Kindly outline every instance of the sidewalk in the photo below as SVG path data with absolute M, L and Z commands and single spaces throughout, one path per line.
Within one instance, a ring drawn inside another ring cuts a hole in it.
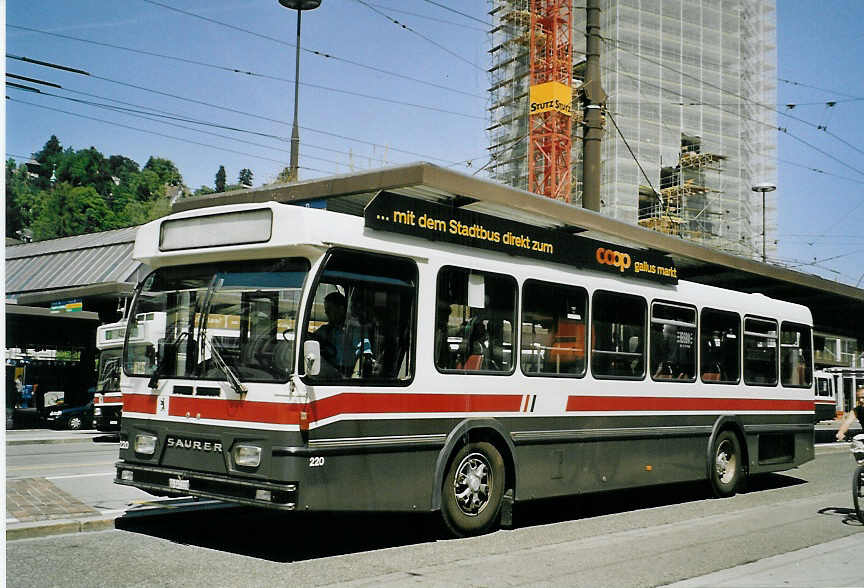
M 864 532 L 801 550 L 780 555 L 668 585 L 664 588 L 734 587 L 739 588 L 776 587 L 826 588 L 831 587 L 864 587 L 864 567 L 861 562 L 864 551 Z

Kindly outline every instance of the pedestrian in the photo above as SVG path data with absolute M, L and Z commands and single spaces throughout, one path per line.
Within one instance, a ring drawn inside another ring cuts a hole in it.
M 837 441 L 843 441 L 848 430 L 857 418 L 859 424 L 864 432 L 864 384 L 856 390 L 856 403 L 852 410 L 847 412 L 836 435 Z

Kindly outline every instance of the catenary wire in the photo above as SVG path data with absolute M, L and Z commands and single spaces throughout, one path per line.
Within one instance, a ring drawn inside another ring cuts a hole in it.
M 295 44 L 270 36 L 259 33 L 187 11 L 153 0 L 139 0 L 162 8 L 225 27 L 251 35 L 260 38 L 275 42 L 288 47 L 296 48 Z M 313 54 L 317 56 L 348 64 L 398 78 L 409 80 L 414 82 L 433 86 L 458 92 L 462 92 L 461 91 L 436 84 L 384 69 L 364 64 L 324 52 L 300 47 L 302 51 Z
M 366 7 L 380 16 L 409 32 L 410 32 L 455 58 L 485 73 L 485 69 L 481 67 L 438 42 L 395 19 L 378 9 L 363 0 L 354 0 L 358 3 Z

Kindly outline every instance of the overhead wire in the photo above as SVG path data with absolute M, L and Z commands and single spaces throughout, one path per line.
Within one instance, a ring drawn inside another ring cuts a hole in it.
M 89 96 L 134 107 L 136 108 L 126 108 L 109 104 L 77 99 L 48 92 L 38 91 L 40 95 L 61 99 L 88 106 L 96 107 L 131 116 L 144 119 L 179 128 L 281 152 L 290 153 L 290 150 L 267 145 L 180 124 L 163 120 L 187 122 L 193 124 L 259 136 L 276 140 L 285 143 L 290 143 L 291 139 L 270 133 L 265 133 L 217 123 L 210 121 L 202 121 L 166 111 L 150 109 L 148 107 L 104 97 L 84 92 L 80 92 L 66 88 L 60 88 L 66 91 Z M 350 156 L 354 154 L 341 150 L 304 143 L 304 148 L 312 148 Z M 347 165 L 341 162 L 306 154 L 304 157 L 338 165 Z M 459 161 L 451 165 L 459 165 Z
M 218 25 L 263 39 L 275 42 L 284 46 L 291 47 L 296 49 L 296 45 L 278 38 L 263 34 L 184 10 L 153 0 L 139 0 L 159 7 Z M 333 55 L 325 52 L 301 47 L 300 50 L 317 56 L 348 64 L 379 73 L 424 84 L 462 93 L 464 92 L 451 88 L 381 68 L 376 67 Z
M 90 78 L 99 80 L 147 92 L 197 104 L 224 111 L 291 127 L 293 123 L 274 118 L 248 112 L 199 100 L 130 83 L 92 74 L 88 74 Z M 444 159 L 415 152 L 396 148 L 364 140 L 305 126 L 299 126 L 301 130 L 377 147 L 383 147 L 393 151 L 424 158 L 446 161 Z M 6 55 L 16 60 L 17 56 Z
M 65 110 L 37 104 L 6 96 L 6 99 L 10 101 L 31 106 L 37 108 L 58 112 L 64 114 L 132 130 L 161 137 L 201 146 L 216 150 L 228 152 L 277 163 L 287 167 L 287 162 L 263 156 L 217 146 L 181 137 L 161 133 L 147 129 L 143 129 L 125 124 L 80 114 Z M 298 166 L 302 169 L 323 173 L 333 173 L 304 166 Z
M 477 18 L 471 15 L 452 8 L 441 3 L 433 0 L 423 0 L 426 2 L 448 11 L 458 14 L 468 19 L 473 20 L 482 24 L 486 25 L 487 29 L 492 25 L 487 22 Z
M 427 36 L 417 31 L 405 24 L 397 20 L 380 10 L 376 8 L 364 0 L 354 0 L 358 3 L 368 8 L 375 13 L 407 31 L 412 33 L 417 36 L 455 58 L 485 73 L 486 70 L 469 60 Z
M 295 81 L 291 79 L 264 73 L 250 71 L 234 67 L 215 64 L 163 54 L 148 51 L 136 50 L 120 46 L 94 42 L 95 44 L 112 48 L 180 62 L 192 65 L 214 69 L 226 72 L 276 81 L 293 85 Z M 484 117 L 437 107 L 377 96 L 306 82 L 297 81 L 298 85 L 343 94 L 405 106 L 482 120 Z M 66 35 L 62 35 L 9 25 L 13 28 L 42 33 L 63 38 L 84 42 L 88 41 Z M 38 61 L 27 58 L 21 61 L 25 60 L 41 65 Z M 479 96 L 461 91 L 468 96 L 478 97 Z

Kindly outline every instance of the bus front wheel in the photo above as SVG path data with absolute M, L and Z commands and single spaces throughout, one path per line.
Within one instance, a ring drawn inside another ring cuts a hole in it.
M 712 453 L 713 458 L 710 464 L 710 482 L 715 495 L 722 498 L 734 495 L 742 481 L 744 474 L 743 458 L 740 443 L 736 434 L 729 429 L 718 434 L 713 444 Z
M 495 446 L 487 442 L 472 442 L 462 447 L 452 458 L 443 481 L 442 492 L 442 514 L 446 525 L 453 534 L 459 537 L 482 534 L 492 529 L 499 521 L 505 482 L 505 466 L 502 456 Z

